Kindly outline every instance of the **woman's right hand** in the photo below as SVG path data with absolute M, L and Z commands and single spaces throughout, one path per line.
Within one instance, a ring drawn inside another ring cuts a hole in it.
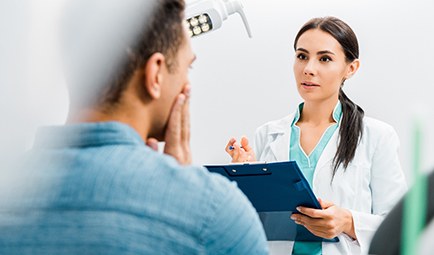
M 231 162 L 235 163 L 236 162 L 251 162 L 256 161 L 256 157 L 254 152 L 251 146 L 249 145 L 248 140 L 246 137 L 242 137 L 240 142 L 241 146 L 237 143 L 235 138 L 231 138 L 228 143 L 225 149 L 227 153 L 231 156 L 232 160 Z

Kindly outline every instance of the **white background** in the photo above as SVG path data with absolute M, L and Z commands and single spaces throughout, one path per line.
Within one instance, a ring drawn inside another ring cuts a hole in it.
M 233 136 L 238 138 L 244 135 L 253 138 L 256 127 L 267 121 L 280 118 L 294 111 L 301 99 L 296 91 L 292 68 L 294 58 L 293 39 L 300 28 L 309 18 L 332 15 L 341 18 L 352 27 L 359 39 L 361 66 L 358 73 L 351 79 L 347 81 L 344 89 L 349 97 L 365 110 L 366 115 L 382 120 L 394 126 L 401 140 L 400 158 L 406 175 L 411 179 L 413 156 L 413 127 L 418 118 L 421 123 L 423 139 L 423 170 L 434 166 L 434 88 L 433 75 L 434 62 L 433 39 L 434 23 L 432 19 L 433 2 L 421 0 L 409 1 L 388 1 L 308 0 L 296 1 L 270 0 L 264 1 L 244 1 L 245 10 L 253 33 L 253 39 L 248 39 L 239 15 L 230 16 L 221 29 L 193 40 L 194 48 L 198 58 L 191 73 L 191 80 L 193 85 L 192 120 L 192 142 L 195 161 L 199 163 L 219 163 L 229 161 L 229 157 L 225 155 L 224 148 L 229 138 Z
M 400 158 L 405 172 L 410 181 L 412 170 L 412 136 L 414 122 L 418 119 L 422 123 L 423 141 L 423 170 L 434 167 L 434 84 L 433 80 L 434 54 L 434 22 L 431 17 L 434 4 L 432 0 L 395 1 L 389 0 L 365 0 L 361 1 L 343 0 L 302 0 L 294 1 L 272 0 L 244 0 L 245 11 L 253 33 L 253 38 L 249 40 L 239 15 L 231 15 L 220 29 L 192 40 L 197 59 L 190 73 L 192 87 L 191 117 L 193 160 L 198 164 L 230 162 L 223 149 L 230 137 L 240 138 L 243 134 L 253 139 L 254 130 L 264 122 L 282 117 L 292 112 L 301 100 L 296 91 L 292 69 L 294 54 L 292 47 L 294 37 L 300 27 L 312 17 L 334 15 L 346 21 L 357 34 L 360 46 L 360 57 L 362 65 L 358 73 L 346 83 L 345 90 L 348 96 L 365 110 L 367 116 L 375 117 L 394 126 L 401 140 Z M 65 120 L 68 109 L 67 93 L 58 62 L 56 47 L 56 26 L 61 8 L 65 0 L 34 0 L 29 2 L 29 38 L 27 47 L 28 53 L 26 61 L 29 66 L 24 89 L 20 94 L 22 101 L 11 100 L 24 108 L 18 114 L 24 114 L 27 120 L 22 137 L 26 146 L 30 145 L 37 125 L 62 124 Z M 4 93 L 1 98 L 9 98 Z M 4 106 L 2 111 L 9 111 Z

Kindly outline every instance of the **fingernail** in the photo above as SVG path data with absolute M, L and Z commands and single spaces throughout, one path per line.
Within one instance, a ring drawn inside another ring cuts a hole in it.
M 296 217 L 292 215 L 291 214 L 290 218 L 295 221 L 296 219 Z
M 187 89 L 184 90 L 184 94 L 189 97 L 191 94 L 191 87 L 189 86 L 185 88 Z
M 296 207 L 296 208 L 299 212 L 301 209 L 301 207 Z
M 185 101 L 186 98 L 185 95 L 181 95 L 178 100 L 180 100 L 177 102 L 181 105 L 183 105 Z

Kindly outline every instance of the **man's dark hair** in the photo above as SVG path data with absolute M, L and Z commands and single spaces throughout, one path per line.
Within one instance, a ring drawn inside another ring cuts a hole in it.
M 165 57 L 169 71 L 173 71 L 177 64 L 175 58 L 180 47 L 183 42 L 183 25 L 185 4 L 184 0 L 137 0 L 115 1 L 91 0 L 74 0 L 71 7 L 66 10 L 67 13 L 62 33 L 63 56 L 65 57 L 67 82 L 69 88 L 71 104 L 81 106 L 102 106 L 109 109 L 118 103 L 133 73 L 139 68 L 143 67 L 154 53 L 161 52 Z
M 119 71 L 108 86 L 104 98 L 107 104 L 117 104 L 122 92 L 125 88 L 129 79 L 135 70 L 144 66 L 153 53 L 159 52 L 165 55 L 169 71 L 173 71 L 176 65 L 175 57 L 182 43 L 183 35 L 183 20 L 184 0 L 159 0 L 155 10 L 147 23 L 147 27 L 142 34 L 140 34 L 139 39 L 135 45 L 129 48 L 128 59 L 121 67 Z

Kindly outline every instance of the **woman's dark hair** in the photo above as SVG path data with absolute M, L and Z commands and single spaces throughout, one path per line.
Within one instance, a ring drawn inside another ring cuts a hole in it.
M 341 102 L 343 115 L 342 118 L 339 131 L 339 144 L 334 158 L 333 177 L 341 163 L 344 167 L 346 169 L 351 161 L 353 160 L 358 143 L 363 134 L 363 122 L 364 112 L 362 108 L 353 102 L 347 97 L 342 88 L 345 80 L 343 79 L 339 94 L 339 101 Z M 340 44 L 345 54 L 347 63 L 350 63 L 359 57 L 359 50 L 357 38 L 354 32 L 346 23 L 339 19 L 334 17 L 326 17 L 322 18 L 315 18 L 310 20 L 305 24 L 303 26 L 295 37 L 294 46 L 294 51 L 301 35 L 305 32 L 312 29 L 319 29 L 333 36 Z

